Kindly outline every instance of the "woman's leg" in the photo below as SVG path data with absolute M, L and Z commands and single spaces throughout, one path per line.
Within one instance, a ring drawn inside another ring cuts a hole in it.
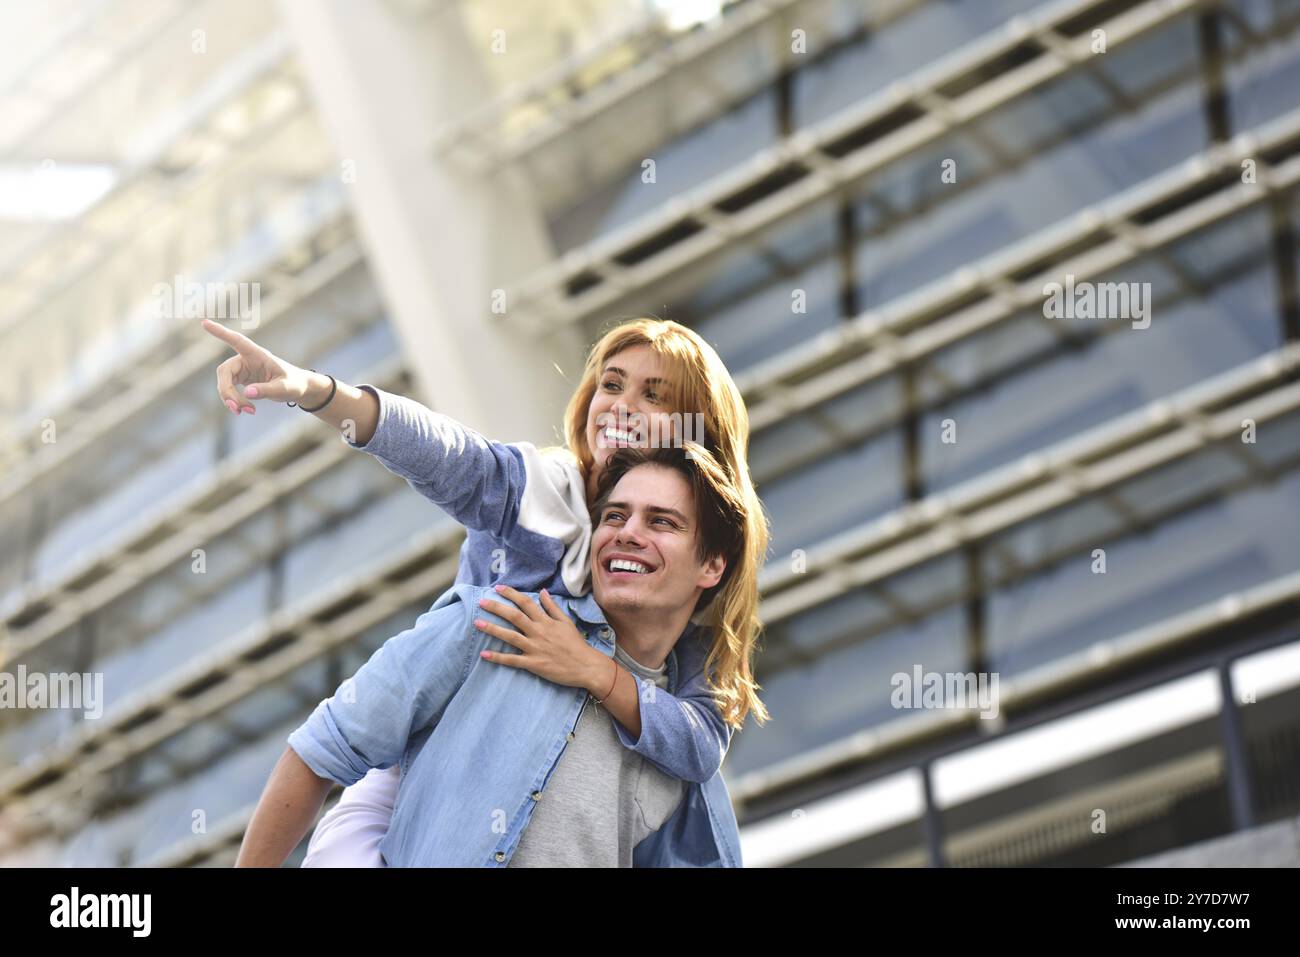
M 313 833 L 302 867 L 387 867 L 378 847 L 389 829 L 400 778 L 399 767 L 394 766 L 384 770 L 372 769 L 365 777 L 345 789 L 339 801 L 324 815 Z

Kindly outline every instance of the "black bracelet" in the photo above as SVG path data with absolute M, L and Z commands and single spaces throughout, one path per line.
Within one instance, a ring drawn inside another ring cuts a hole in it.
M 332 400 L 336 392 L 337 383 L 333 376 L 326 373 L 327 377 L 331 378 L 331 390 L 326 400 L 320 405 L 314 408 L 299 407 L 302 411 L 312 413 L 319 411 L 329 404 Z M 288 402 L 287 405 L 292 406 L 298 406 L 294 402 Z M 314 368 L 310 372 L 317 372 Z

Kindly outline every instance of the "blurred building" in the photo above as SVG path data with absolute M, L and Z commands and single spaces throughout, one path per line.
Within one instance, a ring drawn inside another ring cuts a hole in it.
M 716 346 L 744 391 L 752 420 L 751 466 L 773 524 L 758 678 L 773 720 L 736 736 L 724 767 L 750 866 L 1111 865 L 1163 854 L 1300 815 L 1300 251 L 1300 0 L 772 0 L 616 2 L 65 0 L 3 9 L 0 50 L 0 672 L 103 675 L 102 717 L 71 708 L 0 708 L 0 864 L 228 865 L 286 736 L 388 637 L 407 627 L 453 580 L 462 531 L 403 482 L 300 411 L 263 402 L 257 416 L 231 416 L 215 395 L 214 368 L 229 353 L 182 314 L 161 315 L 159 290 L 249 283 L 257 309 L 225 320 L 290 361 L 415 396 L 501 440 L 553 441 L 585 347 L 617 318 L 650 313 L 690 324 Z M 960 677 L 983 678 L 992 699 L 959 707 L 922 689 Z

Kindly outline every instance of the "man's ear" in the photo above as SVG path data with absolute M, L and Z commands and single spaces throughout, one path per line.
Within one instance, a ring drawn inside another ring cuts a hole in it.
M 706 590 L 715 586 L 721 579 L 726 569 L 726 557 L 720 554 L 707 559 L 702 567 L 699 581 L 697 583 L 700 587 Z

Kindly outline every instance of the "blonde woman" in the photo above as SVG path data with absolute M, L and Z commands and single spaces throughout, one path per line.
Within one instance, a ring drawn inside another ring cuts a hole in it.
M 732 735 L 752 710 L 760 724 L 769 719 L 753 679 L 752 660 L 759 629 L 757 575 L 768 549 L 768 524 L 747 469 L 748 419 L 742 397 L 717 353 L 692 330 L 668 320 L 637 318 L 610 329 L 590 350 L 581 380 L 565 412 L 566 447 L 539 449 L 529 442 L 498 443 L 414 401 L 368 385 L 353 386 L 285 362 L 238 333 L 207 320 L 203 327 L 237 351 L 217 368 L 218 392 L 234 414 L 253 413 L 251 399 L 295 403 L 335 427 L 352 429 L 348 442 L 369 453 L 467 528 L 456 584 L 506 587 L 503 593 L 528 614 L 562 614 L 552 602 L 545 610 L 517 592 L 531 591 L 580 597 L 588 591 L 592 527 L 588 507 L 607 459 L 618 448 L 694 440 L 707 447 L 740 490 L 746 506 L 745 554 L 697 619 L 697 645 L 679 648 L 679 694 L 639 695 L 636 680 L 616 662 L 600 690 L 622 744 L 671 776 L 703 784 L 718 772 Z M 315 829 L 303 866 L 385 866 L 378 849 L 391 817 L 399 781 L 398 767 L 374 770 L 348 789 Z M 591 673 L 577 662 L 543 655 L 523 666 L 557 683 L 581 688 Z M 484 608 L 505 616 L 506 605 Z

